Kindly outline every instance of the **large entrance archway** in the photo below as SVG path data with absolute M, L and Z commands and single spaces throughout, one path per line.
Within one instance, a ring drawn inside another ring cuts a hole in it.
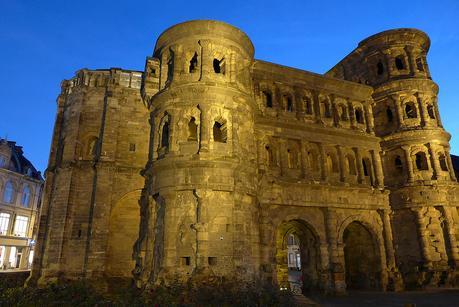
M 319 241 L 317 235 L 313 232 L 312 228 L 303 221 L 299 220 L 290 220 L 292 221 L 282 223 L 277 229 L 276 246 L 276 263 L 277 279 L 278 283 L 281 288 L 289 288 L 294 291 L 303 292 L 307 292 L 316 289 L 320 287 L 319 274 L 319 262 L 320 258 L 319 251 Z
M 380 255 L 377 244 L 371 232 L 363 225 L 359 222 L 353 222 L 348 225 L 343 234 L 344 250 L 345 264 L 346 284 L 348 289 L 381 289 L 381 264 Z

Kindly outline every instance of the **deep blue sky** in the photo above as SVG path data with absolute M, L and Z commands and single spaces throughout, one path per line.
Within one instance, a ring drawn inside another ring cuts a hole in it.
M 55 100 L 60 90 L 60 81 L 73 76 L 74 72 L 81 68 L 102 68 L 117 67 L 142 70 L 146 56 L 151 55 L 156 38 L 165 29 L 176 23 L 192 19 L 213 19 L 225 21 L 238 27 L 247 33 L 254 43 L 257 58 L 320 73 L 325 72 L 356 47 L 357 43 L 368 36 L 387 29 L 401 27 L 414 27 L 423 30 L 430 36 L 432 43 L 428 59 L 433 79 L 440 85 L 439 103 L 443 122 L 446 128 L 452 135 L 452 153 L 459 154 L 459 128 L 457 104 L 459 77 L 459 1 L 403 1 L 397 0 L 375 1 L 237 1 L 175 1 L 171 0 L 139 1 L 94 0 L 90 1 L 40 1 L 0 0 L 0 113 L 0 136 L 5 136 L 23 146 L 27 157 L 42 171 L 46 168 L 56 108 Z

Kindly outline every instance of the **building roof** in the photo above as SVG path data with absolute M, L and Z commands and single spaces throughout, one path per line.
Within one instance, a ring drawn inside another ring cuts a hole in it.
M 41 174 L 25 156 L 21 146 L 16 145 L 16 142 L 0 138 L 0 155 L 6 158 L 5 164 L 0 167 L 35 179 L 43 181 L 43 178 Z

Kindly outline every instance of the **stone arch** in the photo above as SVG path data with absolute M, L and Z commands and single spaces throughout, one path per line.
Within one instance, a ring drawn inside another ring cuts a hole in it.
M 320 265 L 320 237 L 311 224 L 302 219 L 283 220 L 276 228 L 276 255 L 275 253 L 277 282 L 281 288 L 292 288 L 295 284 L 302 288 L 302 291 L 309 291 L 317 289 L 321 287 Z M 289 272 L 288 261 L 289 248 L 287 245 L 288 236 L 293 234 L 299 239 L 298 250 L 301 260 L 299 271 L 291 270 Z
M 228 138 L 227 125 L 227 121 L 223 117 L 219 117 L 214 120 L 213 126 L 212 124 L 213 130 L 213 140 L 214 142 L 227 143 Z
M 313 100 L 311 94 L 308 92 L 309 93 L 305 93 L 302 98 L 302 106 L 304 113 L 308 115 L 312 115 L 314 111 Z
M 345 220 L 341 226 L 339 232 L 339 243 L 343 245 L 343 249 L 345 269 L 345 277 L 347 289 L 383 289 L 383 284 L 382 274 L 385 267 L 384 263 L 385 259 L 383 258 L 384 252 L 383 238 L 366 219 L 360 216 L 353 216 Z
M 133 252 L 134 246 L 139 234 L 140 214 L 139 199 L 140 201 L 141 190 L 134 190 L 123 195 L 114 205 L 111 211 L 110 215 L 107 250 L 106 267 L 107 274 L 112 277 L 132 278 L 132 270 L 135 268 L 135 261 L 133 258 Z
M 159 127 L 158 131 L 159 135 L 159 150 L 163 149 L 168 149 L 170 144 L 171 130 L 171 119 L 170 115 L 166 112 L 165 112 L 163 117 L 161 118 Z

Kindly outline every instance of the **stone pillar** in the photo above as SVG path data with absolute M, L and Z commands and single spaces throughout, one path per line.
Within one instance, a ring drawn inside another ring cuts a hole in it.
M 408 179 L 408 183 L 410 183 L 414 181 L 414 177 L 413 164 L 411 158 L 411 150 L 410 146 L 402 146 L 402 148 L 404 151 L 405 157 L 408 173 L 407 172 Z
M 309 176 L 310 172 L 308 165 L 308 157 L 307 152 L 308 152 L 306 143 L 305 141 L 301 141 L 300 147 L 301 153 L 301 159 L 302 177 L 306 179 L 307 179 L 311 176 Z
M 398 127 L 400 128 L 404 126 L 404 113 L 401 105 L 400 100 L 398 95 L 391 95 L 391 99 L 393 100 L 395 108 L 397 114 L 398 122 Z
M 325 218 L 326 230 L 328 245 L 330 261 L 330 271 L 331 283 L 333 290 L 336 294 L 344 294 L 346 289 L 345 276 L 345 271 L 344 264 L 339 254 L 338 240 L 338 236 L 337 221 L 336 212 L 334 209 L 326 208 L 325 211 Z
M 417 94 L 417 99 L 419 110 L 420 110 L 421 126 L 428 126 L 429 124 L 429 118 L 427 108 L 425 102 L 424 103 L 425 96 L 421 94 Z
M 417 74 L 417 68 L 415 56 L 413 54 L 413 49 L 411 46 L 407 46 L 405 49 L 407 54 L 409 67 L 410 71 L 410 75 L 413 76 Z
M 355 115 L 353 106 L 352 102 L 348 100 L 348 112 L 350 124 L 351 129 L 356 127 Z
M 455 174 L 452 162 L 450 155 L 450 153 L 449 149 L 445 149 L 445 153 L 447 161 L 449 171 L 451 179 L 451 180 L 456 181 L 457 181 L 456 175 Z
M 383 174 L 381 158 L 379 152 L 374 150 L 370 150 L 371 153 L 374 167 L 376 180 L 376 186 L 380 188 L 383 188 L 384 186 L 384 178 Z
M 339 163 L 340 173 L 340 180 L 343 182 L 347 181 L 346 180 L 346 176 L 345 159 L 344 154 L 342 150 L 341 146 L 337 145 L 336 147 L 338 154 Z
M 384 209 L 379 212 L 382 219 L 383 225 L 385 246 L 387 266 L 387 269 L 389 277 L 389 281 L 388 290 L 399 291 L 403 290 L 403 282 L 400 274 L 397 267 L 395 257 L 395 253 L 393 245 L 393 237 L 391 223 L 390 213 L 391 209 Z
M 317 122 L 321 122 L 320 104 L 319 99 L 319 94 L 317 91 L 313 91 L 312 94 L 313 102 L 312 100 L 313 105 L 313 109 L 315 117 L 315 121 Z
M 374 120 L 372 108 L 371 103 L 370 101 L 367 101 L 367 105 L 365 107 L 366 122 L 367 128 L 367 132 L 373 134 L 374 134 Z
M 209 150 L 210 136 L 210 128 L 213 124 L 211 121 L 210 112 L 209 108 L 207 106 L 203 105 L 199 105 L 198 107 L 200 111 L 200 118 L 199 123 L 200 121 L 199 130 L 200 136 L 198 137 L 199 141 L 199 153 L 204 152 L 208 152 Z
M 429 244 L 429 238 L 427 234 L 427 223 L 424 216 L 424 208 L 419 207 L 417 208 L 411 208 L 411 210 L 415 213 L 417 224 L 419 241 L 421 249 L 421 253 L 426 267 L 428 268 L 432 268 L 432 262 L 430 257 Z
M 318 143 L 320 154 L 321 179 L 324 181 L 328 180 L 327 179 L 327 175 L 326 160 L 326 156 L 324 147 L 322 143 Z
M 431 162 L 434 172 L 434 178 L 438 179 L 439 178 L 441 173 L 441 169 L 438 157 L 436 153 L 434 145 L 430 143 L 429 146 L 429 153 L 431 158 Z
M 450 207 L 442 207 L 443 214 L 445 219 L 445 225 L 447 230 L 448 238 L 444 238 L 446 242 L 446 240 L 448 240 L 451 248 L 451 258 L 453 259 L 449 259 L 449 260 L 454 262 L 455 266 L 455 267 L 459 267 L 459 248 L 458 243 L 456 239 L 456 232 L 453 217 L 451 216 L 451 212 L 449 211 Z
M 357 177 L 358 184 L 359 183 L 363 183 L 364 181 L 364 174 L 363 170 L 362 159 L 359 148 L 355 147 L 354 146 L 353 150 L 355 154 L 356 158 Z
M 437 119 L 437 125 L 442 128 L 443 128 L 443 127 L 440 115 L 438 106 L 438 102 L 437 99 L 432 99 L 432 105 L 434 106 L 436 121 Z

